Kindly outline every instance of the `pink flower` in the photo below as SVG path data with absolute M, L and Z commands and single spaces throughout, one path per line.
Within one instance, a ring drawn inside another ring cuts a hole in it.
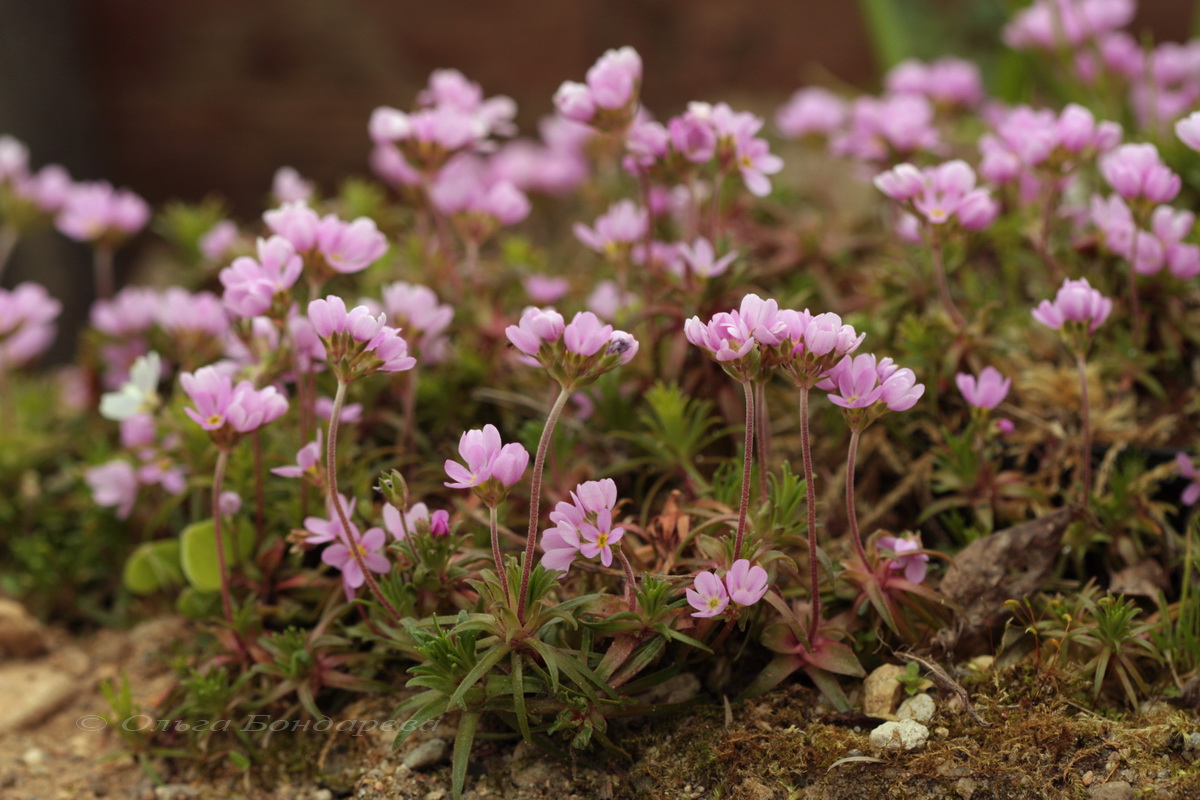
M 1105 297 L 1097 290 L 1092 288 L 1086 278 L 1076 280 L 1065 279 L 1053 302 L 1044 299 L 1031 313 L 1035 320 L 1050 328 L 1061 329 L 1066 322 L 1087 323 L 1089 333 L 1093 333 L 1107 318 L 1111 312 L 1113 304 L 1111 299 Z
M 1135 9 L 1134 0 L 1037 0 L 1014 15 L 1004 31 L 1004 42 L 1017 49 L 1036 48 L 1046 50 L 1054 50 L 1064 45 L 1074 49 L 1084 44 L 1125 26 L 1132 20 Z
M 566 325 L 563 332 L 563 341 L 568 352 L 584 356 L 591 356 L 607 345 L 613 331 L 612 326 L 604 324 L 591 312 L 578 312 L 570 324 Z
M 563 298 L 569 290 L 570 284 L 567 278 L 560 276 L 552 276 L 537 274 L 527 275 L 523 280 L 524 289 L 531 300 L 536 303 L 543 304 L 553 303 Z
M 896 554 L 888 566 L 889 570 L 903 570 L 905 579 L 913 583 L 920 583 L 925 579 L 929 558 L 927 554 L 916 552 L 922 549 L 921 541 L 889 536 L 881 536 L 877 543 L 878 547 Z
M 605 507 L 596 514 L 596 523 L 583 522 L 579 528 L 579 533 L 582 540 L 579 549 L 580 554 L 588 558 L 594 558 L 599 554 L 602 564 L 606 567 L 611 566 L 613 559 L 611 548 L 619 542 L 624 534 L 624 529 L 620 527 L 613 528 L 611 511 Z
M 819 88 L 805 88 L 794 93 L 785 105 L 776 112 L 776 126 L 783 135 L 790 138 L 799 138 L 812 135 L 829 136 L 843 125 L 847 115 L 847 104 L 841 97 L 825 89 Z
M 403 540 L 407 533 L 417 533 L 423 530 L 434 536 L 446 536 L 449 532 L 449 516 L 446 510 L 438 510 L 431 513 L 425 503 L 417 502 L 401 519 L 401 512 L 388 502 L 383 507 L 384 528 L 397 540 Z
M 565 322 L 561 314 L 551 308 L 540 308 L 528 307 L 523 312 L 518 325 L 506 327 L 506 336 L 515 348 L 530 356 L 537 356 L 543 344 L 556 342 L 562 337 L 565 326 Z
M 221 493 L 218 504 L 219 512 L 225 516 L 234 516 L 241 510 L 242 504 L 242 500 L 239 494 L 230 490 L 226 490 Z
M 316 229 L 316 245 L 328 265 L 336 272 L 346 274 L 362 271 L 383 256 L 388 247 L 386 237 L 378 230 L 374 221 L 365 217 L 360 217 L 348 223 L 331 214 L 323 217 Z
M 728 605 L 729 601 L 728 592 L 724 584 L 714 572 L 706 571 L 698 574 L 695 579 L 693 588 L 688 588 L 685 593 L 689 603 L 695 610 L 691 616 L 699 618 L 708 618 L 716 616 L 722 613 Z
M 24 282 L 10 290 L 0 289 L 0 370 L 10 369 L 24 365 L 45 351 L 53 341 L 56 333 L 55 321 L 62 311 L 62 304 L 50 295 L 40 283 Z
M 282 467 L 277 467 L 270 470 L 273 474 L 283 477 L 294 478 L 302 478 L 306 475 L 316 476 L 321 468 L 323 452 L 322 447 L 322 432 L 318 428 L 315 440 L 306 444 L 296 453 L 296 464 Z
M 584 513 L 576 504 L 560 502 L 550 516 L 550 520 L 557 527 L 543 531 L 541 544 L 544 554 L 540 563 L 547 569 L 567 573 L 581 547 L 580 526 L 584 525 Z
M 123 520 L 128 518 L 136 501 L 138 490 L 138 480 L 134 467 L 128 462 L 121 460 L 115 460 L 99 466 L 88 468 L 85 472 L 85 479 L 91 489 L 94 502 L 101 507 L 112 507 L 116 509 L 117 518 Z
M 577 222 L 574 228 L 575 236 L 589 248 L 610 258 L 616 257 L 622 253 L 628 253 L 630 246 L 644 238 L 649 221 L 647 212 L 629 200 L 622 200 L 612 205 L 607 212 L 596 220 L 593 229 Z
M 716 277 L 724 273 L 737 257 L 737 251 L 732 251 L 717 259 L 714 248 L 708 240 L 702 237 L 697 237 L 692 244 L 680 243 L 676 250 L 678 261 L 685 265 L 692 274 L 702 279 L 708 279 Z
M 280 236 L 289 241 L 298 253 L 306 253 L 316 247 L 318 230 L 321 220 L 317 214 L 303 199 L 290 202 L 284 202 L 279 208 L 265 212 L 263 217 L 266 224 L 273 234 Z
M 382 552 L 386 539 L 384 532 L 379 528 L 371 528 L 359 538 L 355 535 L 350 536 L 348 541 L 339 541 L 326 547 L 322 554 L 322 562 L 342 571 L 345 591 L 348 600 L 352 598 L 355 591 L 365 583 L 365 577 L 352 548 L 356 549 L 366 568 L 372 572 L 379 574 L 387 574 L 392 566 Z
M 1189 506 L 1194 505 L 1200 497 L 1200 478 L 1192 461 L 1185 453 L 1179 452 L 1176 456 L 1177 467 L 1180 474 L 1189 483 L 1181 495 L 1181 503 Z
M 1008 393 L 1011 385 L 1011 379 L 1003 377 L 1000 372 L 993 367 L 989 366 L 983 369 L 978 378 L 967 373 L 957 373 L 956 378 L 956 383 L 968 404 L 976 408 L 990 410 L 995 408 L 1004 400 Z
M 1200 151 L 1200 111 L 1196 111 L 1186 117 L 1179 120 L 1175 123 L 1175 131 L 1178 138 L 1188 147 L 1193 150 Z
M 339 500 L 346 513 L 346 518 L 350 525 L 351 530 L 348 534 L 343 527 L 336 509 L 326 496 L 326 512 L 329 518 L 322 518 L 313 516 L 307 517 L 304 521 L 304 527 L 307 532 L 305 542 L 310 545 L 316 545 L 336 541 L 347 541 L 351 534 L 358 539 L 359 531 L 353 521 L 355 509 L 356 500 L 352 499 L 348 502 L 344 496 L 339 494 Z
M 210 261 L 222 261 L 237 244 L 239 233 L 237 225 L 231 220 L 226 219 L 220 221 L 201 237 L 199 243 L 199 248 L 203 256 Z
M 725 576 L 725 581 L 730 601 L 742 606 L 750 606 L 756 604 L 766 594 L 768 587 L 768 576 L 766 570 L 759 566 L 751 566 L 748 559 L 738 559 L 732 566 Z
M 282 203 L 298 202 L 307 202 L 313 197 L 314 187 L 312 183 L 303 179 L 297 170 L 289 166 L 279 167 L 272 179 L 272 193 L 277 200 Z
M 170 287 L 158 296 L 158 306 L 156 310 L 156 320 L 163 330 L 173 335 L 182 337 L 205 336 L 215 339 L 223 339 L 229 328 L 229 317 L 225 307 L 215 294 L 205 291 L 192 293 L 180 287 Z
M 128 337 L 143 334 L 156 322 L 160 304 L 159 292 L 147 287 L 127 286 L 118 291 L 110 300 L 97 300 L 92 306 L 90 314 L 90 323 L 100 332 L 113 337 Z
M 925 189 L 926 181 L 924 173 L 916 167 L 907 163 L 902 163 L 891 169 L 880 173 L 874 177 L 873 181 L 875 186 L 888 197 L 899 202 L 905 202 L 915 199 Z
M 1119 195 L 1127 201 L 1141 199 L 1157 204 L 1170 202 L 1180 191 L 1181 179 L 1162 162 L 1156 146 L 1146 143 L 1121 145 L 1100 160 L 1100 168 L 1105 179 Z
M 848 127 L 833 138 L 830 145 L 832 153 L 872 162 L 898 161 L 918 152 L 931 152 L 939 146 L 941 140 L 934 124 L 934 110 L 932 104 L 922 95 L 896 94 L 881 98 L 865 97 L 858 98 L 851 104 Z
M 0 139 L 0 183 L 8 182 L 27 176 L 29 165 L 29 152 L 27 147 L 20 141 L 9 135 L 2 135 Z
M 889 411 L 902 411 L 910 409 L 924 393 L 924 385 L 916 383 L 914 373 L 908 368 L 898 369 L 889 357 L 878 361 L 873 354 L 861 354 L 857 356 L 846 356 L 833 367 L 818 387 L 830 392 L 829 399 L 836 405 L 849 410 L 868 408 L 879 402 Z
M 605 510 L 611 511 L 615 508 L 617 500 L 617 490 L 615 482 L 611 479 L 603 479 L 599 481 L 590 481 L 579 484 L 571 494 L 575 504 L 584 515 L 597 514 Z

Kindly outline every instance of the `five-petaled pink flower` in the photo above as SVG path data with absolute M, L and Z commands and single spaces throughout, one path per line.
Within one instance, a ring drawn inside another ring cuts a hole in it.
M 599 555 L 604 566 L 611 566 L 613 558 L 611 548 L 621 540 L 625 531 L 620 527 L 613 528 L 611 511 L 607 508 L 603 508 L 596 515 L 596 523 L 584 522 L 579 526 L 579 534 L 582 540 L 579 547 L 579 553 L 588 558 L 593 558 Z
M 691 616 L 702 618 L 714 617 L 722 613 L 729 604 L 729 595 L 725 585 L 715 573 L 710 571 L 705 571 L 698 574 L 695 579 L 693 588 L 688 588 L 685 593 L 689 603 L 695 610 Z
M 365 583 L 365 576 L 351 547 L 358 551 L 364 566 L 373 573 L 386 574 L 391 570 L 391 564 L 382 552 L 386 539 L 384 532 L 381 528 L 371 528 L 360 537 L 354 532 L 350 536 L 327 546 L 322 553 L 321 561 L 342 571 L 345 593 L 348 600 L 352 599 L 355 591 Z
M 1093 333 L 1107 318 L 1111 312 L 1113 305 L 1112 300 L 1103 296 L 1099 291 L 1091 287 L 1086 278 L 1075 280 L 1065 279 L 1058 291 L 1054 301 L 1044 300 L 1031 312 L 1034 319 L 1045 326 L 1055 329 L 1061 329 L 1066 322 L 1087 324 L 1089 333 Z
M 756 604 L 766 594 L 768 587 L 768 574 L 763 567 L 757 565 L 751 566 L 748 559 L 738 559 L 732 566 L 725 576 L 725 584 L 731 601 L 742 606 L 750 606 Z
M 1011 379 L 1005 377 L 993 367 L 989 366 L 983 369 L 978 378 L 967 373 L 957 373 L 956 378 L 956 383 L 968 404 L 976 408 L 989 410 L 993 409 L 1003 401 L 1007 395 L 1011 385 Z
M 462 434 L 458 450 L 466 466 L 450 459 L 445 460 L 444 469 L 453 482 L 445 482 L 446 487 L 459 489 L 476 488 L 493 479 L 506 488 L 516 485 L 523 475 L 529 459 L 528 451 L 518 443 L 502 444 L 498 429 L 489 423 L 481 429 L 468 430 Z
M 903 569 L 905 579 L 913 583 L 919 583 L 923 581 L 926 575 L 929 556 L 922 551 L 921 541 L 897 537 L 881 536 L 877 543 L 878 547 L 894 553 L 896 557 L 892 559 L 888 569 L 898 571 Z

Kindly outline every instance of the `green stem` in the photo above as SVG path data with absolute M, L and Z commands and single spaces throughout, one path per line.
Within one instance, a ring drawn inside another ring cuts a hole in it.
M 847 459 L 846 484 L 846 503 L 848 524 L 856 554 L 864 565 L 867 564 L 866 555 L 858 525 L 855 504 L 855 479 L 856 457 L 859 443 L 860 429 L 855 426 L 852 430 Z
M 936 283 L 942 303 L 957 329 L 965 328 L 965 320 L 955 304 L 949 290 L 942 249 L 942 243 L 935 238 L 931 243 L 931 247 Z
M 396 622 L 402 617 L 383 594 L 366 565 L 362 549 L 359 543 L 353 539 L 352 528 L 346 511 L 342 505 L 338 490 L 336 468 L 336 452 L 340 415 L 345 399 L 347 383 L 340 377 L 329 422 L 327 448 L 327 481 L 329 501 L 335 510 L 345 536 L 345 542 L 362 573 L 369 590 Z
M 816 521 L 816 500 L 809 428 L 809 401 L 810 387 L 806 383 L 800 387 L 801 444 L 805 482 L 811 594 L 811 609 L 809 631 L 809 641 L 815 638 L 820 621 L 819 561 L 818 556 Z
M 571 389 L 570 385 L 564 385 L 549 412 L 539 442 L 535 458 L 531 483 L 531 490 L 529 508 L 529 521 L 520 589 L 518 600 L 518 619 L 523 623 L 529 582 L 535 550 L 539 520 L 543 470 L 547 451 L 554 428 L 570 395 Z
M 750 484 L 752 476 L 754 441 L 755 406 L 754 397 L 754 390 L 750 382 L 746 380 L 743 384 L 746 408 L 742 486 L 740 503 L 738 524 L 736 534 L 733 561 L 740 559 L 745 535 L 750 495 Z
M 756 425 L 756 436 L 757 458 L 759 470 L 758 484 L 760 503 L 766 502 L 768 495 L 768 466 L 770 451 L 770 437 L 769 414 L 765 400 L 765 382 L 758 382 L 755 387 Z
M 1140 220 L 1135 223 L 1131 243 L 1130 255 L 1128 260 L 1129 266 L 1128 288 L 1130 300 L 1130 310 L 1132 321 L 1133 342 L 1135 349 L 1140 350 L 1143 342 L 1143 324 L 1137 286 L 1137 276 L 1135 267 L 1141 224 Z
M 635 612 L 637 607 L 635 591 L 636 582 L 632 567 L 627 557 L 623 552 L 623 548 L 618 545 L 617 550 L 617 554 L 622 565 L 626 580 L 626 594 L 628 606 L 630 612 Z
M 232 628 L 234 624 L 228 577 L 226 557 L 222 532 L 222 515 L 220 507 L 220 499 L 229 452 L 223 448 L 219 450 L 214 472 L 211 503 L 214 526 L 214 533 L 220 579 L 223 612 L 226 620 Z
M 19 239 L 19 233 L 15 226 L 8 224 L 0 226 L 0 276 L 2 276 L 12 252 L 14 250 Z

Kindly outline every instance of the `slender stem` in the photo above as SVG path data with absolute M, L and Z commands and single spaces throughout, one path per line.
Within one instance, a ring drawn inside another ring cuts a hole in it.
M 1082 497 L 1082 505 L 1085 510 L 1089 507 L 1091 488 L 1091 468 L 1092 434 L 1090 420 L 1090 408 L 1086 367 L 1084 355 L 1080 352 L 1076 354 L 1076 361 L 1080 382 L 1082 427 L 1081 462 L 1080 468 Z
M 766 406 L 765 397 L 765 382 L 760 382 L 755 385 L 755 395 L 756 417 L 755 427 L 757 439 L 756 443 L 759 472 L 758 483 L 760 503 L 766 502 L 768 495 L 768 467 L 770 452 L 770 438 L 769 411 Z
M 214 526 L 214 533 L 220 579 L 223 612 L 226 620 L 232 628 L 234 624 L 227 569 L 227 563 L 222 532 L 222 515 L 220 507 L 220 499 L 229 453 L 223 448 L 219 450 L 214 472 L 211 503 Z
M 941 300 L 956 327 L 960 329 L 965 327 L 965 320 L 953 301 L 949 289 L 943 260 L 942 243 L 935 238 L 931 243 L 931 249 L 936 282 Z
M 261 545 L 264 536 L 265 522 L 265 501 L 263 464 L 260 431 L 256 429 L 253 434 L 253 444 L 255 479 L 255 496 L 256 548 Z
M 498 526 L 498 511 L 496 506 L 490 506 L 490 532 L 493 557 L 503 594 L 507 601 L 509 597 L 509 588 L 506 571 L 500 548 Z
M 568 385 L 564 385 L 549 412 L 539 442 L 535 458 L 531 483 L 531 490 L 529 508 L 529 521 L 520 589 L 518 600 L 518 619 L 523 623 L 527 599 L 528 588 L 536 544 L 537 531 L 539 523 L 542 476 L 546 455 L 553 431 L 559 417 L 570 395 L 571 389 Z
M 721 197 L 725 173 L 719 170 L 713 180 L 712 185 L 712 196 L 710 200 L 710 209 L 711 213 L 709 229 L 709 240 L 716 248 L 721 232 L 721 216 L 720 211 Z
M 635 612 L 637 605 L 635 591 L 636 581 L 632 567 L 622 548 L 618 545 L 617 550 L 617 554 L 624 570 L 626 581 L 626 594 L 629 611 Z
M 0 276 L 2 276 L 10 256 L 19 240 L 19 233 L 16 227 L 10 224 L 5 224 L 0 227 Z
M 1140 230 L 1140 222 L 1134 224 L 1129 260 L 1128 288 L 1130 300 L 1130 311 L 1132 319 L 1133 341 L 1135 348 L 1140 349 L 1143 342 L 1143 324 L 1137 286 L 1137 276 L 1135 267 Z
M 376 599 L 397 622 L 402 617 L 382 593 L 365 563 L 364 555 L 359 542 L 353 540 L 352 529 L 347 513 L 341 502 L 338 490 L 336 468 L 336 452 L 340 415 L 345 399 L 347 383 L 340 377 L 329 422 L 327 448 L 327 484 L 330 504 L 334 507 L 345 536 L 345 542 L 362 573 L 369 589 Z
M 97 244 L 93 251 L 93 261 L 96 297 L 100 299 L 109 299 L 113 296 L 115 283 L 114 270 L 114 253 L 111 245 Z
M 805 483 L 811 594 L 811 608 L 809 638 L 811 642 L 815 637 L 821 616 L 820 611 L 819 567 L 816 524 L 816 498 L 809 432 L 809 401 L 810 387 L 806 383 L 800 387 L 801 443 Z
M 846 485 L 846 496 L 847 518 L 856 554 L 864 565 L 867 563 L 866 555 L 858 525 L 855 504 L 855 473 L 856 457 L 859 443 L 860 429 L 855 426 L 852 430 L 847 458 Z
M 415 412 L 417 397 L 418 378 L 417 373 L 419 368 L 419 364 L 410 369 L 405 377 L 406 383 L 403 398 L 403 430 L 400 445 L 404 448 L 415 445 Z
M 753 462 L 754 438 L 755 404 L 754 399 L 755 393 L 751 383 L 747 381 L 743 383 L 746 409 L 745 422 L 744 453 L 742 485 L 738 525 L 736 533 L 733 561 L 741 559 L 741 553 L 745 535 L 750 495 L 750 485 Z
M 1059 196 L 1058 180 L 1051 180 L 1044 202 L 1040 240 L 1038 244 L 1039 255 L 1056 280 L 1062 279 L 1063 275 L 1062 269 L 1054 257 L 1050 244 L 1051 238 L 1054 214 Z

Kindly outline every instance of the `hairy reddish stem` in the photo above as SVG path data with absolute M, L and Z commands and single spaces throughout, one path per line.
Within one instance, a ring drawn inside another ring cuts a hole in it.
M 548 414 L 539 442 L 535 458 L 531 483 L 527 537 L 517 611 L 518 619 L 523 623 L 527 601 L 528 587 L 535 551 L 537 532 L 539 521 L 543 471 L 546 455 L 553 431 L 559 417 L 570 395 L 571 389 L 567 386 L 563 386 Z

